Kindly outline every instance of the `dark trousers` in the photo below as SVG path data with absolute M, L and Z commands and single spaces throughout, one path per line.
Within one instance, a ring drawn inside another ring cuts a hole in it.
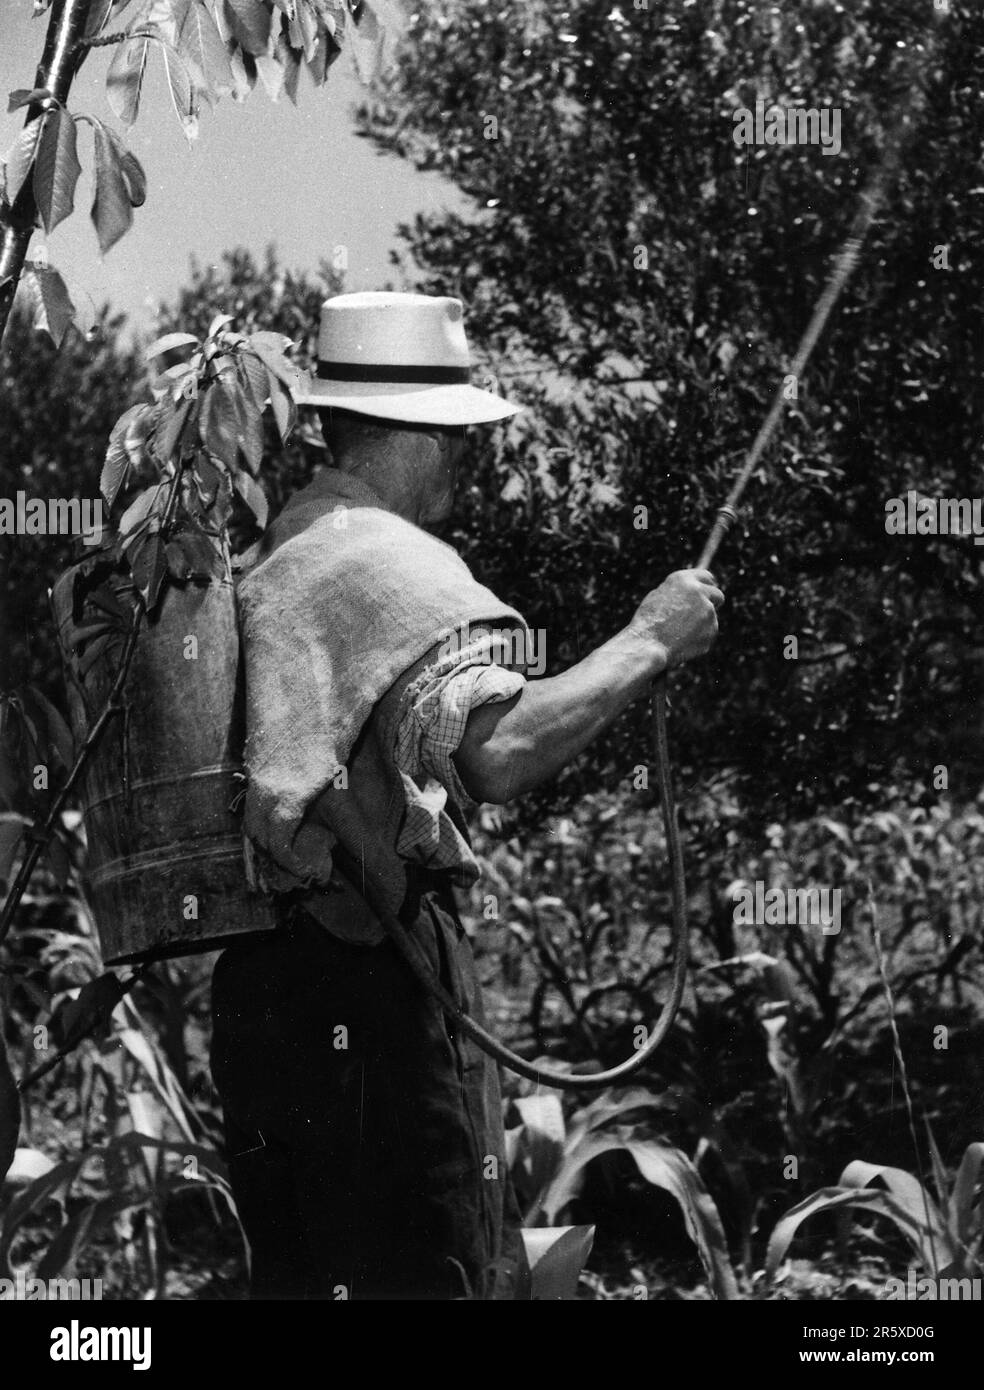
M 217 961 L 213 982 L 212 1073 L 223 1103 L 232 1187 L 251 1250 L 251 1293 L 254 1298 L 448 1299 L 493 1297 L 497 1263 L 514 1254 L 517 1242 L 506 1170 L 498 1077 L 494 1064 L 459 1034 L 413 978 L 388 939 L 372 948 L 343 943 L 303 912 L 295 912 L 281 931 L 228 948 Z M 417 879 L 401 914 L 456 1001 L 481 1018 L 481 1000 L 471 950 L 448 891 Z M 509 1212 L 510 1233 L 503 1244 L 503 1207 Z

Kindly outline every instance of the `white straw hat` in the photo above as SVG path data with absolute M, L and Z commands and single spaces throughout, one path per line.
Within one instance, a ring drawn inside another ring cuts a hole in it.
M 339 295 L 322 303 L 317 374 L 295 390 L 296 404 L 339 408 L 394 421 L 444 425 L 478 424 L 507 418 L 522 409 L 496 394 L 470 385 L 470 355 L 463 324 L 463 308 L 459 299 L 392 292 L 363 292 Z

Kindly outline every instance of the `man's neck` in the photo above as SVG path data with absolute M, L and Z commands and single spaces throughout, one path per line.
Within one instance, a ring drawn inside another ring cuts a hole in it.
M 381 448 L 376 442 L 370 456 L 360 456 L 359 451 L 351 450 L 341 454 L 334 460 L 334 466 L 340 472 L 370 488 L 384 508 L 415 524 L 419 524 L 423 508 L 419 484 L 403 458 L 395 455 L 389 448 Z

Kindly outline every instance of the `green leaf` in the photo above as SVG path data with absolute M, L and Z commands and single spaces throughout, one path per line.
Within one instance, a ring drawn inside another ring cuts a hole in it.
M 714 1296 L 729 1300 L 738 1298 L 737 1285 L 727 1250 L 727 1244 L 718 1212 L 697 1171 L 687 1157 L 677 1149 L 651 1141 L 625 1140 L 611 1134 L 588 1131 L 583 1140 L 570 1149 L 557 1175 L 531 1210 L 529 1221 L 541 1212 L 551 1224 L 581 1188 L 584 1168 L 602 1154 L 619 1151 L 629 1152 L 645 1180 L 671 1193 L 680 1205 L 687 1231 L 697 1247 Z
M 65 719 L 57 708 L 44 694 L 40 689 L 32 685 L 23 690 L 23 697 L 26 706 L 30 708 L 37 724 L 45 730 L 46 752 L 55 754 L 61 766 L 67 770 L 72 766 L 74 759 L 74 742 Z
M 8 114 L 23 107 L 50 99 L 52 93 L 46 88 L 36 88 L 34 89 L 17 89 L 9 93 L 7 110 Z
M 193 1142 L 168 1140 L 162 1140 L 133 1130 L 112 1139 L 106 1148 L 116 1148 L 122 1151 L 137 1151 L 147 1148 L 152 1148 L 162 1153 L 169 1153 L 182 1158 L 187 1155 L 198 1159 L 200 1167 L 212 1173 L 219 1184 L 228 1189 L 229 1183 L 228 1171 L 220 1156 L 215 1150 Z M 124 1030 L 120 1035 L 124 1045 L 136 1055 L 136 1059 L 146 1068 L 153 1065 L 149 1047 L 146 1042 L 138 1052 L 131 1041 L 134 1035 L 132 1030 Z M 163 1098 L 168 1099 L 158 1083 L 156 1087 Z M 148 1071 L 155 1081 L 154 1072 Z M 141 1035 L 137 1034 L 137 1038 L 142 1040 Z
M 56 1165 L 44 1154 L 35 1148 L 22 1147 L 17 1149 L 12 1163 L 6 1176 L 7 1183 L 12 1186 L 24 1186 L 51 1172 Z
M 91 219 L 96 228 L 100 251 L 104 256 L 129 229 L 133 220 L 132 204 L 118 149 L 101 123 L 95 123 L 95 195 L 91 211 Z
M 170 462 L 184 445 L 186 428 L 194 417 L 198 404 L 198 400 L 182 398 L 178 403 L 169 402 L 161 420 L 156 427 L 153 442 L 154 453 L 162 463 Z
M 523 1122 L 517 1138 L 515 1158 L 509 1163 L 513 1172 L 518 1167 L 524 1189 L 532 1198 L 544 1189 L 557 1171 L 563 1159 L 565 1135 L 564 1117 L 559 1096 L 553 1092 L 518 1098 L 513 1103 Z
M 675 1198 L 681 1209 L 687 1231 L 698 1250 L 712 1293 L 716 1298 L 731 1301 L 739 1298 L 737 1284 L 731 1264 L 724 1230 L 716 1207 L 696 1169 L 687 1156 L 677 1149 L 651 1141 L 629 1141 L 625 1146 L 645 1180 L 667 1191 Z
M 52 268 L 35 266 L 24 274 L 23 279 L 34 300 L 34 329 L 48 333 L 56 348 L 60 348 L 65 336 L 75 317 L 75 309 L 61 275 Z
M 73 211 L 75 190 L 81 171 L 77 150 L 77 136 L 75 120 L 60 106 L 46 113 L 35 160 L 33 176 L 33 191 L 45 231 L 49 233 Z
M 196 483 L 202 503 L 207 509 L 214 504 L 220 488 L 228 475 L 224 468 L 220 468 L 214 460 L 207 455 L 200 455 L 196 462 L 195 473 Z
M 580 1143 L 569 1149 L 561 1167 L 540 1198 L 530 1211 L 527 1219 L 530 1224 L 541 1213 L 548 1223 L 552 1224 L 578 1192 L 583 1182 L 583 1168 L 603 1153 L 625 1149 L 624 1141 L 610 1134 L 589 1135 Z
M 192 574 L 197 578 L 221 578 L 225 572 L 225 563 L 219 546 L 212 538 L 201 532 L 187 531 L 180 537 Z
M 99 35 L 105 27 L 117 0 L 93 0 L 86 22 L 85 37 L 90 39 Z
M 121 169 L 127 185 L 130 200 L 132 207 L 140 207 L 145 203 L 147 194 L 146 174 L 135 154 L 125 147 L 117 135 L 107 128 L 107 135 L 112 143 L 116 146 L 120 156 Z
M 927 1230 L 923 1221 L 913 1222 L 909 1213 L 887 1192 L 871 1189 L 832 1187 L 819 1190 L 794 1207 L 776 1224 L 769 1241 L 765 1266 L 767 1277 L 773 1278 L 800 1224 L 813 1214 L 848 1209 L 870 1211 L 889 1218 L 907 1238 L 928 1267 L 932 1269 L 932 1258 L 926 1259 L 928 1251 Z
M 127 197 L 132 207 L 141 207 L 146 200 L 146 175 L 138 159 L 113 129 L 95 118 L 85 115 L 78 118 L 91 124 L 95 131 L 101 131 L 105 141 L 109 144 L 113 160 L 118 167 L 125 183 Z
M 241 497 L 255 518 L 258 527 L 263 530 L 266 526 L 268 517 L 268 502 L 264 491 L 250 475 L 240 471 L 235 474 L 234 483 L 235 490 Z
M 267 95 L 272 102 L 277 102 L 284 88 L 285 74 L 284 68 L 276 57 L 266 54 L 256 56 L 255 60 L 258 75 Z
M 319 39 L 319 29 L 318 20 L 313 7 L 302 5 L 296 6 L 288 24 L 289 43 L 309 61 L 314 58 L 317 51 Z M 334 29 L 334 20 L 322 10 L 321 17 L 324 24 Z
M 144 601 L 146 611 L 151 614 L 156 607 L 167 570 L 167 559 L 165 542 L 158 532 L 149 535 L 136 546 L 128 557 L 134 582 Z
M 124 1190 L 86 1203 L 73 1213 L 51 1241 L 37 1267 L 36 1277 L 43 1280 L 75 1278 L 79 1258 L 87 1246 L 101 1233 L 112 1229 L 114 1223 L 126 1212 L 146 1205 L 145 1194 Z
M 955 1236 L 964 1245 L 969 1244 L 973 1236 L 975 1223 L 974 1197 L 984 1161 L 984 1143 L 977 1142 L 967 1145 L 955 1180 L 951 1205 Z M 980 1209 L 976 1212 L 976 1225 L 979 1230 L 984 1223 Z
M 115 115 L 125 125 L 133 125 L 138 113 L 142 83 L 145 73 L 149 41 L 146 37 L 138 37 L 126 41 L 119 45 L 108 70 L 106 82 L 108 102 Z
M 233 378 L 226 388 L 229 392 L 236 412 L 239 445 L 247 467 L 254 475 L 258 472 L 262 462 L 264 450 L 264 435 L 261 411 L 257 408 L 250 394 L 244 390 L 237 379 Z
M 176 49 L 192 71 L 201 95 L 211 103 L 234 89 L 234 82 L 228 54 L 211 11 L 204 0 L 193 0 L 176 9 L 177 25 L 175 41 Z
M 19 854 L 25 830 L 30 828 L 31 823 L 28 818 L 13 812 L 0 813 L 0 881 L 8 881 L 12 875 L 13 866 Z
M 272 23 L 272 11 L 259 0 L 224 0 L 224 11 L 234 37 L 248 54 L 262 54 L 266 52 Z
M 279 378 L 270 371 L 268 375 L 270 394 L 270 401 L 278 431 L 283 443 L 286 443 L 296 424 L 297 412 L 292 393 L 284 387 Z
M 209 325 L 206 337 L 209 339 L 214 338 L 217 333 L 223 328 L 234 321 L 235 317 L 233 314 L 221 313 L 214 316 Z
M 116 1036 L 120 1044 L 143 1069 L 155 1090 L 167 1107 L 171 1117 L 188 1140 L 193 1142 L 193 1131 L 190 1123 L 191 1107 L 178 1082 L 159 1047 L 137 1028 L 127 1027 L 118 1030 Z
M 615 1097 L 607 1091 L 585 1108 L 576 1112 L 569 1122 L 567 1142 L 570 1149 L 590 1131 L 605 1126 L 611 1127 L 612 1120 L 648 1109 L 674 1109 L 674 1103 L 663 1096 L 657 1095 L 643 1087 L 634 1087 Z
M 244 102 L 255 85 L 257 76 L 255 61 L 251 54 L 237 48 L 230 56 L 230 66 L 233 76 L 234 88 L 233 95 L 236 102 Z
M 93 622 L 83 624 L 72 628 L 72 638 L 73 646 L 77 648 L 92 640 L 94 636 L 113 631 L 113 624 L 104 618 Z
M 322 86 L 327 80 L 328 72 L 333 63 L 338 59 L 341 53 L 341 49 L 336 39 L 330 38 L 325 34 L 321 34 L 313 54 L 305 58 L 308 70 L 315 86 Z
M 178 348 L 197 345 L 199 341 L 194 335 L 186 332 L 171 332 L 154 341 L 145 351 L 145 359 L 150 362 L 155 358 L 161 356 Z
M 576 1299 L 580 1276 L 592 1248 L 595 1230 L 594 1226 L 572 1226 L 566 1227 L 524 1228 L 521 1233 L 531 1277 L 529 1297 L 532 1301 L 568 1301 Z
M 113 633 L 97 638 L 86 646 L 85 651 L 79 657 L 78 664 L 80 677 L 84 678 L 101 657 L 114 643 L 117 639 Z
M 54 878 L 59 891 L 64 891 L 69 879 L 71 871 L 71 863 L 67 850 L 57 835 L 52 835 L 45 847 L 44 856 L 50 870 Z
M 166 545 L 168 572 L 179 582 L 191 579 L 221 578 L 224 573 L 222 557 L 214 543 L 204 533 L 189 531 L 179 532 Z
M 141 459 L 150 410 L 146 404 L 142 403 L 128 409 L 115 424 L 111 433 L 100 479 L 100 491 L 110 509 L 111 508 L 131 466 Z
M 230 469 L 236 467 L 238 452 L 239 420 L 231 394 L 223 382 L 215 381 L 203 394 L 199 423 L 199 436 L 206 449 Z
M 948 1186 L 947 1173 L 937 1146 L 931 1125 L 925 1116 L 924 1121 L 927 1132 L 927 1139 L 932 1165 L 934 1183 L 941 1202 L 946 1209 L 948 1218 L 951 1222 L 951 1234 L 952 1232 L 952 1202 L 947 1204 L 946 1197 Z
M 354 15 L 346 8 L 345 42 L 352 55 L 357 75 L 363 84 L 369 85 L 378 74 L 381 66 L 384 34 L 370 5 L 364 0 Z
M 8 204 L 13 204 L 30 173 L 35 156 L 42 128 L 43 116 L 37 116 L 27 123 L 16 138 L 6 155 L 4 163 L 4 196 Z
M 92 591 L 89 596 L 89 600 L 92 606 L 114 619 L 123 620 L 114 625 L 122 629 L 127 627 L 131 616 L 131 611 L 121 603 L 117 595 L 106 586 Z
M 840 1187 L 866 1188 L 877 1182 L 882 1182 L 902 1209 L 918 1224 L 926 1221 L 928 1215 L 929 1225 L 936 1241 L 946 1242 L 948 1238 L 941 1215 L 933 1200 L 916 1177 L 904 1170 L 887 1165 L 870 1164 L 859 1159 L 848 1164 L 839 1178 Z
M 256 353 L 268 368 L 272 372 L 290 389 L 296 380 L 297 370 L 285 353 L 293 345 L 293 341 L 285 335 L 271 331 L 261 330 L 249 335 L 246 342 L 247 347 Z
M 282 35 L 277 44 L 277 57 L 284 71 L 284 89 L 290 101 L 296 106 L 297 102 L 300 76 L 302 65 L 302 55 L 294 51 L 288 44 Z
M 0 1032 L 0 1180 L 4 1179 L 14 1159 L 19 1134 L 21 1110 L 19 1093 L 10 1067 L 2 1034 Z
M 259 410 L 263 411 L 269 399 L 270 390 L 267 369 L 259 357 L 247 348 L 239 354 L 237 364 L 241 380 Z
M 163 40 L 159 40 L 163 55 L 166 73 L 173 105 L 185 135 L 190 143 L 198 137 L 198 115 L 199 111 L 198 92 L 188 65 L 177 50 Z
M 57 1165 L 39 1177 L 14 1197 L 7 1208 L 0 1236 L 0 1270 L 11 1275 L 10 1254 L 17 1232 L 26 1219 L 47 1206 L 49 1202 L 54 1202 L 64 1211 L 69 1191 L 80 1170 L 89 1157 L 89 1151 L 85 1149 L 82 1153 Z
M 142 491 L 121 516 L 118 526 L 119 535 L 124 538 L 134 533 L 141 523 L 151 518 L 155 511 L 162 511 L 165 503 L 163 495 L 166 484 L 156 484 Z

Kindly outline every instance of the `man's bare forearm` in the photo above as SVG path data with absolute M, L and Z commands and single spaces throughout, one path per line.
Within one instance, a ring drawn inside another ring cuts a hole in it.
M 477 801 L 505 802 L 551 779 L 580 753 L 638 697 L 667 666 L 667 652 L 663 645 L 627 627 L 562 675 L 529 682 L 512 701 L 483 705 L 472 711 L 463 740 L 453 758 L 466 791 Z

